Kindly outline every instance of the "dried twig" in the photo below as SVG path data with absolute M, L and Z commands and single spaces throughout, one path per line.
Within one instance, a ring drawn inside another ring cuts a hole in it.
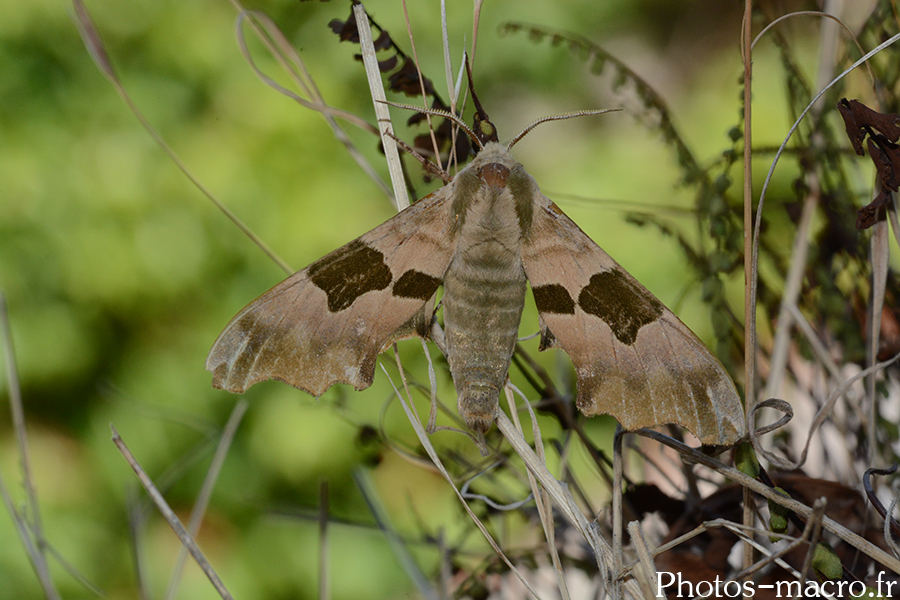
M 219 595 L 225 600 L 234 600 L 213 568 L 174 512 L 170 507 L 151 479 L 143 469 L 115 428 L 111 425 L 113 435 L 112 440 L 137 476 L 142 485 L 182 544 L 186 548 L 200 568 L 213 585 Z

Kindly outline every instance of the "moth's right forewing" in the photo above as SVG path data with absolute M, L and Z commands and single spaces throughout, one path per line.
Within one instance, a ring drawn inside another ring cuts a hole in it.
M 628 430 L 673 423 L 686 427 L 706 444 L 733 445 L 744 433 L 743 407 L 732 380 L 722 365 L 680 320 L 596 244 L 552 202 L 539 195 L 534 215 L 531 234 L 523 249 L 524 268 L 532 288 L 541 319 L 541 349 L 558 345 L 569 354 L 577 373 L 578 406 L 586 415 L 611 414 Z
M 242 392 L 258 381 L 277 379 L 318 396 L 334 383 L 348 383 L 361 390 L 372 384 L 377 355 L 398 339 L 424 334 L 431 317 L 434 296 L 452 256 L 454 240 L 449 224 L 448 185 L 413 205 L 386 222 L 286 279 L 240 311 L 216 339 L 205 367 L 214 374 L 213 386 L 233 392 Z

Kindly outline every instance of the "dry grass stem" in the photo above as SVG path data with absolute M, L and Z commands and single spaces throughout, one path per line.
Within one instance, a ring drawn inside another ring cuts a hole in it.
M 353 114 L 330 106 L 324 99 L 303 61 L 275 24 L 264 14 L 253 11 L 248 11 L 236 0 L 230 0 L 239 13 L 236 25 L 236 35 L 242 54 L 261 81 L 308 109 L 320 112 L 336 138 L 344 147 L 355 162 L 391 201 L 396 202 L 390 189 L 335 120 L 336 116 L 366 131 L 379 135 L 381 129 L 372 127 L 368 122 Z M 291 79 L 303 92 L 309 100 L 294 93 L 280 85 L 257 68 L 247 47 L 241 26 L 245 20 L 249 23 L 256 36 L 279 63 Z
M 0 291 L 0 333 L 4 350 L 11 416 L 20 462 L 23 486 L 25 490 L 27 502 L 24 515 L 17 510 L 1 477 L 0 480 L 3 498 L 8 510 L 14 521 L 21 540 L 25 546 L 27 553 L 47 598 L 52 600 L 56 600 L 59 596 L 51 578 L 46 558 L 47 542 L 44 536 L 40 507 L 33 475 L 31 460 L 15 351 L 6 298 L 5 294 Z
M 521 582 L 535 597 L 540 597 L 525 577 L 508 558 L 480 520 L 462 496 L 453 479 L 444 466 L 441 460 L 421 422 L 411 408 L 412 398 L 408 400 L 400 393 L 391 379 L 391 384 L 405 411 L 421 444 L 434 465 L 438 469 L 445 479 L 451 486 L 465 511 L 495 552 Z M 511 423 L 507 419 L 506 423 L 511 427 Z M 385 375 L 389 376 L 382 366 Z
M 375 519 L 378 527 L 388 541 L 395 556 L 402 566 L 407 575 L 425 600 L 440 600 L 440 595 L 427 576 L 423 573 L 401 537 L 390 523 L 389 515 L 378 499 L 378 495 L 370 474 L 366 469 L 358 468 L 353 471 L 354 479 L 365 500 L 370 512 Z
M 638 567 L 635 571 L 635 576 L 640 586 L 644 598 L 653 598 L 665 597 L 657 593 L 658 588 L 658 581 L 656 567 L 654 566 L 651 554 L 647 545 L 643 530 L 639 522 L 633 521 L 628 523 L 628 529 L 629 535 L 638 558 L 637 563 Z
M 397 146 L 389 134 L 393 134 L 393 128 L 389 111 L 386 104 L 386 98 L 371 33 L 368 17 L 362 4 L 353 4 L 353 10 L 358 26 L 361 52 L 375 111 L 382 143 L 390 175 L 394 196 L 395 205 L 399 212 L 410 205 Z
M 192 538 L 196 538 L 207 510 L 212 493 L 238 428 L 248 407 L 246 399 L 241 399 L 236 404 L 224 428 L 212 460 L 191 513 L 186 532 Z M 168 600 L 175 598 L 187 556 L 187 547 L 183 546 L 176 560 L 165 597 Z
M 166 521 L 179 539 L 184 548 L 186 548 L 202 571 L 207 577 L 223 600 L 234 600 L 217 574 L 173 510 L 169 506 L 151 479 L 143 469 L 115 428 L 111 425 L 114 443 L 130 466 Z
M 811 567 L 817 544 L 819 544 L 822 526 L 822 520 L 827 502 L 825 498 L 821 498 L 815 501 L 812 511 L 807 523 L 804 533 L 810 532 L 810 543 L 805 556 L 803 566 L 799 573 L 800 575 L 800 584 L 801 588 L 805 587 L 806 579 L 806 574 Z
M 293 269 L 270 248 L 252 231 L 192 173 L 156 129 L 146 118 L 133 101 L 115 72 L 112 68 L 103 42 L 81 0 L 72 0 L 79 19 L 77 23 L 84 42 L 93 59 L 103 61 L 97 63 L 98 67 L 110 81 L 131 112 L 154 141 L 200 192 L 274 262 L 287 273 L 292 273 Z
M 319 493 L 318 520 L 318 538 L 319 542 L 318 551 L 319 566 L 318 571 L 318 600 L 330 600 L 331 596 L 330 581 L 329 543 L 330 499 L 328 483 L 326 479 L 320 483 Z
M 556 575 L 559 594 L 562 600 L 569 600 L 570 596 L 556 542 L 555 528 L 552 505 L 548 494 L 538 484 L 532 472 L 528 469 L 527 477 L 538 512 L 553 567 Z M 543 449 L 543 443 L 540 430 L 537 424 L 537 417 L 533 412 L 527 398 L 509 382 L 504 390 L 512 421 L 521 436 L 523 432 L 514 396 L 518 394 L 523 400 L 531 421 L 536 454 L 546 468 L 546 459 Z
M 783 496 L 756 479 L 748 476 L 734 468 L 730 467 L 707 455 L 666 436 L 647 430 L 641 430 L 641 434 L 673 448 L 684 456 L 717 472 L 747 489 L 792 511 L 804 519 L 810 519 L 813 514 L 813 509 L 796 500 Z M 826 516 L 822 518 L 823 527 L 828 531 L 883 565 L 900 573 L 900 559 L 891 556 L 850 530 Z

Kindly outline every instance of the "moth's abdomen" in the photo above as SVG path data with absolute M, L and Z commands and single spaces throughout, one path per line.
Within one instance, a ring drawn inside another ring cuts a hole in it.
M 459 413 L 474 431 L 486 432 L 492 424 L 498 408 L 499 393 L 505 383 L 513 351 L 516 343 L 526 290 L 525 280 L 519 259 L 512 264 L 500 265 L 482 256 L 482 260 L 461 260 L 459 264 L 452 264 L 444 280 L 445 292 L 443 301 L 445 329 L 450 366 L 458 396 Z
M 521 257 L 521 235 L 510 192 L 505 188 L 486 189 L 482 187 L 469 204 L 457 251 L 444 278 L 443 308 L 448 360 L 457 391 L 459 412 L 470 428 L 483 434 L 490 428 L 497 413 L 500 390 L 505 384 L 512 355 L 515 347 L 526 291 L 526 283 Z

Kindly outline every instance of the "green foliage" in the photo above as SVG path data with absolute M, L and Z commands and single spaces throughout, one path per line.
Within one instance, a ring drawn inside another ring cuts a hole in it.
M 829 544 L 821 541 L 815 548 L 812 563 L 813 568 L 825 577 L 829 579 L 837 579 L 842 577 L 843 569 L 839 558 Z
M 786 533 L 789 521 L 788 516 L 791 511 L 776 503 L 769 499 L 768 504 L 770 516 L 769 519 L 769 530 L 775 533 Z M 780 487 L 775 487 L 774 491 L 782 496 L 790 497 L 788 493 Z

